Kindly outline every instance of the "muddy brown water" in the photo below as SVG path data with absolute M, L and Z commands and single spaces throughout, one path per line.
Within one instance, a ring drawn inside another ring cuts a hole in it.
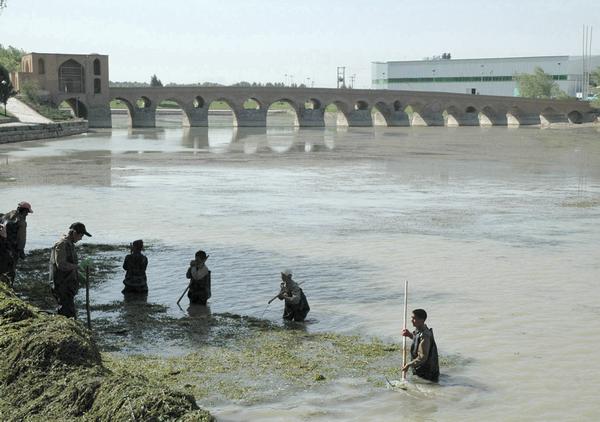
M 211 128 L 181 129 L 175 116 L 160 118 L 158 129 L 128 130 L 123 116 L 114 116 L 117 128 L 64 139 L 0 146 L 0 184 L 2 211 L 9 211 L 20 199 L 31 202 L 35 213 L 29 217 L 28 249 L 49 247 L 73 221 L 83 221 L 93 236 L 85 242 L 121 245 L 142 237 L 148 246 L 150 292 L 147 300 L 151 308 L 176 319 L 191 313 L 185 299 L 181 310 L 174 304 L 186 285 L 185 271 L 197 248 L 210 253 L 208 264 L 213 274 L 213 295 L 208 313 L 230 312 L 258 317 L 278 288 L 280 271 L 289 267 L 302 284 L 311 306 L 307 330 L 346 333 L 398 341 L 402 322 L 403 280 L 409 280 L 409 307 L 427 309 L 441 353 L 461 357 L 461 364 L 446 368 L 442 385 L 402 393 L 375 388 L 355 379 L 343 379 L 309 391 L 282 396 L 278 401 L 245 406 L 231 403 L 210 410 L 222 420 L 475 420 L 593 420 L 600 411 L 590 370 L 600 367 L 599 293 L 600 253 L 600 133 L 597 128 L 566 129 L 510 128 L 357 128 L 293 129 L 284 115 L 272 117 L 266 129 L 233 129 L 225 116 L 211 117 Z M 122 273 L 92 288 L 95 318 L 104 316 L 115 301 L 121 301 Z M 142 330 L 130 348 L 133 353 L 183 354 L 193 347 L 193 343 L 162 342 L 159 349 Z M 278 322 L 282 311 L 278 300 L 264 311 L 265 318 Z

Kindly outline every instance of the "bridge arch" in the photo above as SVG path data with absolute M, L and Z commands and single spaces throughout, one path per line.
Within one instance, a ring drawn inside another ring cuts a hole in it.
M 88 119 L 88 108 L 85 102 L 81 101 L 78 97 L 71 97 L 70 98 L 66 98 L 62 101 L 67 104 L 75 117 L 83 119 Z
M 496 110 L 490 106 L 484 106 L 478 114 L 480 125 L 486 127 L 493 126 L 497 124 L 497 116 L 498 114 Z
M 132 127 L 133 123 L 134 103 L 129 99 L 121 96 L 117 96 L 110 99 L 108 106 L 111 110 L 111 114 L 115 114 L 117 115 L 121 114 L 121 110 L 125 109 L 127 116 L 127 126 Z M 115 122 L 113 118 L 113 127 Z
M 206 103 L 203 97 L 199 95 L 198 95 L 196 96 L 195 96 L 192 102 L 192 107 L 197 109 L 200 108 L 204 108 L 206 104 Z
M 320 110 L 322 107 L 321 101 L 315 98 L 310 98 L 305 102 L 304 107 L 304 109 L 309 110 Z
M 149 109 L 151 108 L 153 104 L 151 100 L 146 96 L 142 96 L 138 98 L 137 98 L 135 102 L 135 107 L 138 109 Z
M 392 126 L 391 121 L 392 109 L 388 104 L 383 101 L 377 101 L 371 109 L 372 120 L 374 126 Z
M 272 102 L 267 109 L 267 126 L 299 126 L 298 104 L 293 100 L 289 98 L 281 98 Z
M 325 108 L 325 126 L 349 126 L 348 121 L 349 106 L 343 100 L 329 100 Z
M 369 109 L 369 105 L 367 101 L 363 100 L 359 100 L 355 102 L 354 106 L 354 110 L 367 110 Z
M 245 100 L 242 104 L 243 109 L 248 110 L 260 110 L 264 107 L 261 101 L 254 97 L 250 97 Z
M 583 123 L 583 114 L 577 110 L 570 111 L 567 116 L 569 123 L 575 124 L 579 124 Z
M 238 126 L 238 116 L 234 100 L 224 97 L 217 97 L 208 101 L 207 100 L 209 113 L 208 116 L 208 126 Z M 227 116 L 231 116 L 230 124 L 227 124 Z

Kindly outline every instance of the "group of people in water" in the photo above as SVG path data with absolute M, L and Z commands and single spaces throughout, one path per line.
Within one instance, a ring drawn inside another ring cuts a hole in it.
M 92 237 L 82 222 L 72 223 L 67 232 L 51 247 L 49 267 L 49 278 L 52 284 L 52 292 L 58 303 L 58 314 L 70 318 L 76 318 L 75 298 L 82 280 L 79 274 L 80 267 L 75 246 L 84 236 Z M 5 214 L 0 214 L 0 280 L 11 286 L 13 285 L 18 261 L 25 258 L 26 231 L 27 225 L 26 218 L 33 210 L 30 203 L 23 201 L 18 204 L 16 209 Z M 439 377 L 439 367 L 437 347 L 432 331 L 425 323 L 428 314 L 422 309 L 415 309 L 412 314 L 413 331 L 403 330 L 402 335 L 413 340 L 410 351 L 412 359 L 401 368 L 403 372 L 411 368 L 414 374 L 430 381 L 437 382 Z M 144 248 L 143 240 L 139 239 L 130 243 L 130 253 L 126 255 L 123 265 L 125 272 L 123 294 L 147 294 L 148 288 L 146 272 L 148 265 L 148 258 L 143 254 Z M 204 250 L 198 250 L 185 273 L 189 283 L 186 290 L 190 303 L 205 306 L 211 297 L 211 272 L 205 264 L 209 257 Z M 311 308 L 302 289 L 292 278 L 292 271 L 287 269 L 281 272 L 280 293 L 271 300 L 277 299 L 285 302 L 283 319 L 290 321 L 303 322 Z

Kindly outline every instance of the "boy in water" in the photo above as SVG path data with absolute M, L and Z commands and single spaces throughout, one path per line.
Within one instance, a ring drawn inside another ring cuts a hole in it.
M 188 296 L 190 303 L 197 304 L 206 305 L 207 301 L 211 296 L 211 273 L 205 264 L 205 263 L 209 256 L 202 250 L 198 250 L 195 255 L 195 259 L 190 262 L 190 266 L 187 271 L 186 276 L 190 280 Z
M 148 263 L 147 257 L 141 253 L 144 249 L 143 240 L 135 240 L 130 246 L 130 253 L 125 258 L 123 268 L 126 272 L 125 278 L 123 282 L 125 286 L 121 293 L 147 293 L 148 291 L 146 271 Z

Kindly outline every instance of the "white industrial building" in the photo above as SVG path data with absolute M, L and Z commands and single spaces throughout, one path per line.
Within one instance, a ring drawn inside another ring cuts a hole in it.
M 525 73 L 533 73 L 537 66 L 552 76 L 561 90 L 573 97 L 581 96 L 582 76 L 583 67 L 581 56 L 541 56 L 534 57 L 485 58 L 471 59 L 436 59 L 432 60 L 372 62 L 372 89 L 383 89 L 444 92 L 481 95 L 520 96 L 515 75 Z M 592 70 L 600 66 L 600 55 L 590 56 Z

